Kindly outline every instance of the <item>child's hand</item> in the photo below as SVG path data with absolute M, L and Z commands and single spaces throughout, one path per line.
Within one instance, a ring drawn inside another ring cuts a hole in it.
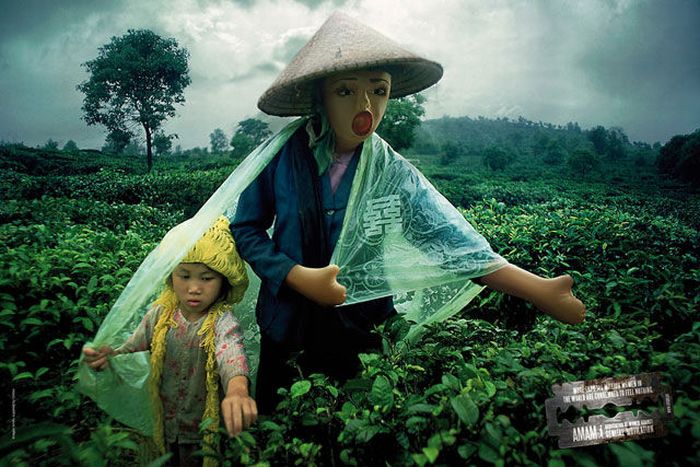
M 231 437 L 237 436 L 244 430 L 248 429 L 257 419 L 257 406 L 255 400 L 249 396 L 248 387 L 248 379 L 244 376 L 236 376 L 229 381 L 226 395 L 221 404 L 221 408 L 226 428 Z
M 88 347 L 83 348 L 83 353 L 85 356 L 85 360 L 88 365 L 93 369 L 98 371 L 102 370 L 108 366 L 108 362 L 107 357 L 115 354 L 114 350 L 108 346 L 103 346 L 98 350 Z
M 330 306 L 339 305 L 345 302 L 346 298 L 346 288 L 337 282 L 337 275 L 340 268 L 336 265 L 331 265 L 321 268 L 310 268 L 299 265 L 295 265 L 290 271 L 286 278 L 286 282 L 289 286 L 309 299 L 323 306 Z

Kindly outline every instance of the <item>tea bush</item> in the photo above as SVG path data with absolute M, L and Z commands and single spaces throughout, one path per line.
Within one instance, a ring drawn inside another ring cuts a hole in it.
M 409 325 L 399 317 L 379 328 L 384 343 L 382 352 L 362 355 L 362 374 L 343 385 L 322 375 L 303 375 L 284 392 L 278 411 L 235 439 L 223 441 L 222 462 L 282 465 L 465 465 L 692 465 L 700 463 L 700 326 L 698 318 L 700 279 L 699 196 L 654 185 L 551 179 L 530 172 L 485 179 L 481 173 L 426 167 L 426 172 L 442 192 L 462 209 L 464 216 L 510 261 L 544 275 L 572 274 L 577 294 L 589 307 L 586 322 L 576 326 L 562 325 L 538 313 L 529 305 L 494 292 L 483 292 L 457 317 L 430 327 L 413 343 L 402 342 Z M 209 167 L 162 164 L 155 173 L 144 174 L 121 159 L 93 172 L 69 166 L 79 162 L 53 161 L 48 154 L 33 167 L 53 168 L 33 173 L 30 163 L 2 159 L 6 172 L 0 181 L 0 328 L 0 349 L 11 357 L 0 363 L 2 393 L 16 395 L 15 439 L 7 431 L 0 441 L 0 456 L 20 465 L 133 464 L 138 458 L 136 434 L 114 422 L 72 388 L 81 345 L 92 338 L 107 311 L 144 257 L 170 228 L 194 213 L 231 171 L 225 160 L 199 161 Z M 547 432 L 544 405 L 554 383 L 659 370 L 675 391 L 674 420 L 668 437 L 561 451 Z

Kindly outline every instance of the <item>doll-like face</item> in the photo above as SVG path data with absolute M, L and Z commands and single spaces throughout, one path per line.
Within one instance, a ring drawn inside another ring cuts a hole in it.
M 209 307 L 219 298 L 224 278 L 221 274 L 211 269 L 204 264 L 200 263 L 180 263 L 175 269 L 172 274 L 173 289 L 179 301 L 181 310 L 186 316 L 199 315 L 208 311 Z
M 391 77 L 388 73 L 380 71 L 351 71 L 333 75 L 325 79 L 323 83 L 323 101 L 330 124 L 335 133 L 336 141 L 336 152 L 347 152 L 353 150 L 373 133 L 379 125 L 386 110 L 391 88 Z

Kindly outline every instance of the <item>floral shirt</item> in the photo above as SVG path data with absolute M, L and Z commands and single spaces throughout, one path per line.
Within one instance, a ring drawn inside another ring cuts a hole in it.
M 206 318 L 206 314 L 195 321 L 188 321 L 178 308 L 173 316 L 177 326 L 168 330 L 166 337 L 166 345 L 160 391 L 163 407 L 165 440 L 168 444 L 178 441 L 179 443 L 200 442 L 199 427 L 204 411 L 206 396 L 206 351 L 200 346 L 201 338 L 197 334 Z M 232 313 L 224 313 L 215 324 L 215 342 L 217 366 L 223 391 L 220 387 L 220 398 L 233 377 L 240 375 L 248 376 L 249 371 L 238 321 Z M 149 310 L 134 333 L 116 352 L 123 353 L 149 350 L 153 334 L 153 329 L 163 308 L 159 306 Z

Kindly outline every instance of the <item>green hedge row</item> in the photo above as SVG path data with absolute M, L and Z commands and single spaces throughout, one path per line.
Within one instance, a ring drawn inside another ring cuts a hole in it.
M 559 182 L 537 182 L 532 191 L 504 189 L 513 199 L 499 198 L 496 183 L 483 182 L 483 192 L 462 213 L 490 241 L 494 248 L 514 263 L 547 275 L 571 272 L 577 282 L 575 291 L 589 307 L 588 319 L 579 326 L 564 326 L 535 313 L 530 306 L 494 293 L 483 293 L 459 318 L 430 328 L 418 343 L 408 347 L 396 344 L 407 328 L 400 319 L 383 326 L 384 352 L 363 356 L 364 373 L 343 387 L 321 376 L 304 375 L 289 389 L 277 414 L 258 423 L 250 432 L 225 443 L 225 456 L 230 462 L 310 465 L 439 464 L 597 465 L 697 464 L 700 447 L 700 356 L 698 230 L 674 213 L 662 215 L 669 198 L 588 184 L 573 184 L 566 188 Z M 176 171 L 139 176 L 109 171 L 73 177 L 11 175 L 2 182 L 16 190 L 0 207 L 0 328 L 0 350 L 15 357 L 0 364 L 4 394 L 13 389 L 17 395 L 17 425 L 23 428 L 16 440 L 0 439 L 0 455 L 25 464 L 89 464 L 103 460 L 128 465 L 138 457 L 135 436 L 107 420 L 95 406 L 72 390 L 72 379 L 81 345 L 92 337 L 103 317 L 138 265 L 169 228 L 187 218 L 185 198 L 209 195 L 228 172 L 224 170 L 187 173 Z M 675 421 L 667 438 L 568 450 L 556 449 L 556 440 L 547 435 L 543 404 L 555 382 L 619 375 L 659 370 L 676 390 Z M 13 178 L 37 185 L 16 187 L 6 179 Z

